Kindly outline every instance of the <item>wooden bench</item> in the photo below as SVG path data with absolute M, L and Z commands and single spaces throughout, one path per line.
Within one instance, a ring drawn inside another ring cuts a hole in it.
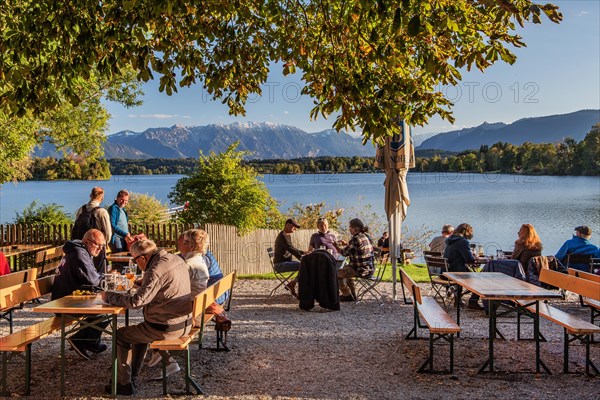
M 460 332 L 461 328 L 446 312 L 437 302 L 434 298 L 421 296 L 420 287 L 406 273 L 402 267 L 400 270 L 402 283 L 411 294 L 413 299 L 413 308 L 414 312 L 412 329 L 405 338 L 408 339 L 417 339 L 417 332 L 418 328 L 429 329 L 429 356 L 417 372 L 436 372 L 433 365 L 434 351 L 434 343 L 442 339 L 450 344 L 450 365 L 449 372 L 452 373 L 454 365 L 454 335 Z M 424 325 L 420 323 L 423 321 Z
M 166 351 L 186 351 L 185 371 L 186 393 L 191 394 L 189 386 L 192 385 L 198 394 L 205 394 L 198 383 L 191 377 L 190 354 L 189 346 L 197 335 L 198 337 L 200 348 L 202 344 L 203 332 L 206 324 L 214 318 L 214 314 L 206 313 L 206 308 L 213 303 L 226 292 L 230 290 L 229 301 L 231 301 L 233 288 L 236 276 L 236 272 L 234 271 L 213 284 L 200 293 L 195 297 L 192 314 L 194 321 L 194 325 L 190 333 L 179 338 L 159 341 L 155 341 L 150 344 L 150 348 L 161 351 L 162 357 L 163 383 L 163 394 L 167 396 L 167 383 L 166 370 L 168 359 Z M 217 349 L 221 343 L 226 350 L 226 332 L 217 331 Z
M 580 294 L 580 302 L 582 306 L 589 306 L 591 311 L 591 323 L 595 324 L 595 319 L 600 316 L 600 301 L 582 296 Z M 568 270 L 569 275 L 572 275 L 584 279 L 589 280 L 593 282 L 600 283 L 600 275 L 595 274 L 582 271 L 570 268 Z
M 27 327 L 17 332 L 13 333 L 11 328 L 11 334 L 0 338 L 0 351 L 2 354 L 2 392 L 5 396 L 7 392 L 7 376 L 8 362 L 12 357 L 17 356 L 25 360 L 25 395 L 29 395 L 30 391 L 31 359 L 31 347 L 32 343 L 53 333 L 61 330 L 61 317 L 54 316 L 48 319 Z M 9 308 L 40 297 L 45 295 L 51 292 L 54 276 L 51 276 L 30 281 L 2 289 L 0 299 L 0 309 Z M 77 322 L 78 318 L 67 318 L 67 324 L 71 325 Z
M 34 268 L 24 270 L 0 276 L 0 294 L 3 298 L 7 295 L 10 296 L 9 288 L 13 288 L 26 282 L 35 280 L 38 276 L 38 269 Z M 19 303 L 12 302 L 0 303 L 0 319 L 6 320 L 9 324 L 10 333 L 13 333 L 13 311 L 22 308 L 24 302 L 32 299 L 29 299 Z
M 584 344 L 586 348 L 586 374 L 589 374 L 590 366 L 596 373 L 600 373 L 591 360 L 590 355 L 590 344 L 592 340 L 591 335 L 600 333 L 600 327 L 576 317 L 546 303 L 539 303 L 539 312 L 541 316 L 563 327 L 564 335 L 564 349 L 563 372 L 568 374 L 569 348 L 570 343 L 577 340 Z M 562 273 L 545 268 L 540 271 L 540 282 L 573 292 L 596 301 L 600 301 L 600 283 L 580 278 L 576 276 Z M 535 306 L 531 305 L 525 308 L 530 312 L 535 314 Z M 526 306 L 527 301 L 518 301 L 519 305 Z

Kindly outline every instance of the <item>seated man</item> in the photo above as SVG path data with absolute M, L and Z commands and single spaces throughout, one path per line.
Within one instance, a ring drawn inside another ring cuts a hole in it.
M 388 232 L 383 232 L 382 237 L 378 240 L 377 245 L 380 250 L 381 257 L 387 254 L 389 254 L 389 236 Z
M 561 263 L 566 264 L 567 255 L 571 254 L 582 255 L 590 255 L 594 258 L 600 258 L 600 249 L 589 241 L 592 233 L 591 227 L 583 226 L 577 226 L 575 230 L 573 237 L 565 242 L 558 251 L 555 256 Z M 589 265 L 583 264 L 572 264 L 574 265 L 566 266 L 582 271 L 589 272 Z
M 52 289 L 51 299 L 55 300 L 72 294 L 73 290 L 85 290 L 84 285 L 93 286 L 99 285 L 101 278 L 94 264 L 94 258 L 100 254 L 105 245 L 105 239 L 103 233 L 96 229 L 90 229 L 84 235 L 82 240 L 67 241 L 63 247 L 64 255 L 57 269 Z M 106 350 L 108 346 L 100 342 L 102 332 L 92 327 L 88 327 L 78 331 L 67 340 L 71 347 L 83 358 L 89 360 L 90 356 L 88 352 L 99 353 Z M 96 324 L 99 328 L 105 328 L 111 322 L 107 320 Z M 91 315 L 86 318 L 86 322 L 91 322 L 103 316 Z
M 134 293 L 102 292 L 102 299 L 109 304 L 131 308 L 144 308 L 144 323 L 119 328 L 117 332 L 117 393 L 123 395 L 132 395 L 134 391 L 134 382 L 139 372 L 146 354 L 149 344 L 154 341 L 178 338 L 189 333 L 192 327 L 192 308 L 191 287 L 188 266 L 182 258 L 159 249 L 152 240 L 143 240 L 134 243 L 131 247 L 130 251 L 139 268 L 144 272 L 141 287 Z M 111 384 L 105 387 L 106 392 L 111 393 Z
M 300 260 L 304 252 L 294 247 L 291 241 L 291 234 L 295 232 L 300 226 L 297 222 L 290 218 L 286 222 L 283 230 L 278 235 L 275 241 L 274 258 L 274 267 L 277 272 L 287 272 L 298 271 L 300 267 L 300 261 L 293 261 L 291 256 L 293 256 Z M 286 286 L 295 297 L 297 297 L 295 287 L 297 283 L 297 279 L 295 279 L 286 285 Z
M 365 227 L 361 220 L 356 218 L 349 221 L 349 229 L 352 237 L 345 247 L 338 250 L 341 254 L 348 257 L 348 263 L 338 271 L 338 278 L 341 294 L 340 301 L 355 301 L 355 296 L 354 283 L 351 278 L 358 276 L 368 276 L 372 274 L 374 270 L 373 246 L 371 241 L 364 232 Z M 341 241 L 343 245 L 346 242 Z
M 332 255 L 336 258 L 339 254 L 336 245 L 336 239 L 335 235 L 328 230 L 328 220 L 325 218 L 319 218 L 317 221 L 318 232 L 314 233 L 311 237 L 309 243 L 309 247 L 308 251 L 318 250 L 323 247 L 327 250 L 331 250 Z
M 442 227 L 441 235 L 433 238 L 429 245 L 429 250 L 439 252 L 443 254 L 446 246 L 446 239 L 452 235 L 454 229 L 452 225 L 447 224 Z

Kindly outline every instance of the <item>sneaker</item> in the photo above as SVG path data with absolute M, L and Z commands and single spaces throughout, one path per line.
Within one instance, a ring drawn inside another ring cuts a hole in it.
M 135 394 L 135 389 L 133 384 L 129 383 L 124 385 L 117 383 L 117 395 L 131 396 Z M 105 392 L 108 394 L 112 394 L 112 384 L 110 383 L 106 385 L 105 386 Z
M 162 360 L 162 356 L 160 352 L 158 351 L 152 351 L 151 359 L 150 360 L 147 365 L 149 366 L 147 367 L 153 367 L 159 364 Z
M 341 295 L 339 298 L 341 302 L 351 302 L 355 300 L 353 296 L 351 294 L 349 295 Z
M 296 285 L 296 283 L 295 282 L 291 282 L 285 285 L 288 291 L 289 290 L 293 296 L 297 298 L 298 296 L 295 289 Z
M 173 360 L 167 365 L 166 370 L 166 377 L 168 377 L 175 373 L 179 372 L 181 369 L 176 361 Z M 161 373 L 158 375 L 150 379 L 151 380 L 162 380 L 163 378 L 162 370 Z
M 66 339 L 70 345 L 72 350 L 73 350 L 80 356 L 84 359 L 89 360 L 91 359 L 90 355 L 88 354 L 84 345 L 76 339 L 70 338 Z
M 469 302 L 467 307 L 468 309 L 479 310 L 484 310 L 484 306 L 483 308 L 479 303 L 475 302 Z
M 106 344 L 102 343 L 90 343 L 85 346 L 85 349 L 92 352 L 97 354 L 105 351 L 109 348 Z

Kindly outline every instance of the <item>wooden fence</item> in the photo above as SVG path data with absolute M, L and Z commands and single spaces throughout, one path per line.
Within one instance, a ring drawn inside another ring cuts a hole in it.
M 238 235 L 237 228 L 230 226 L 211 224 L 203 226 L 210 236 L 210 249 L 216 257 L 225 275 L 236 269 L 238 274 L 258 274 L 270 272 L 271 266 L 266 249 L 273 246 L 279 230 L 269 229 L 259 229 L 242 236 Z M 71 225 L 0 225 L 0 246 L 18 244 L 47 244 L 57 246 L 70 239 Z M 135 225 L 129 227 L 132 234 L 143 233 L 162 247 L 176 247 L 178 237 L 183 231 L 196 227 L 191 224 L 179 224 L 163 223 L 159 224 L 139 226 Z M 307 249 L 310 237 L 314 231 L 304 230 L 297 230 L 292 236 L 293 243 L 300 249 Z M 19 269 L 28 267 L 23 265 Z

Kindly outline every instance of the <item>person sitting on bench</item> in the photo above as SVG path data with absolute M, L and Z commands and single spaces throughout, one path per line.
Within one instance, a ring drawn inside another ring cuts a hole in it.
M 600 258 L 600 251 L 599 247 L 593 244 L 589 240 L 593 231 L 587 226 L 577 226 L 575 230 L 573 237 L 565 242 L 558 251 L 555 256 L 560 262 L 566 265 L 566 261 L 569 254 L 578 255 L 591 255 L 592 258 Z M 589 265 L 583 264 L 575 264 L 566 266 L 568 267 L 587 272 L 589 272 Z

